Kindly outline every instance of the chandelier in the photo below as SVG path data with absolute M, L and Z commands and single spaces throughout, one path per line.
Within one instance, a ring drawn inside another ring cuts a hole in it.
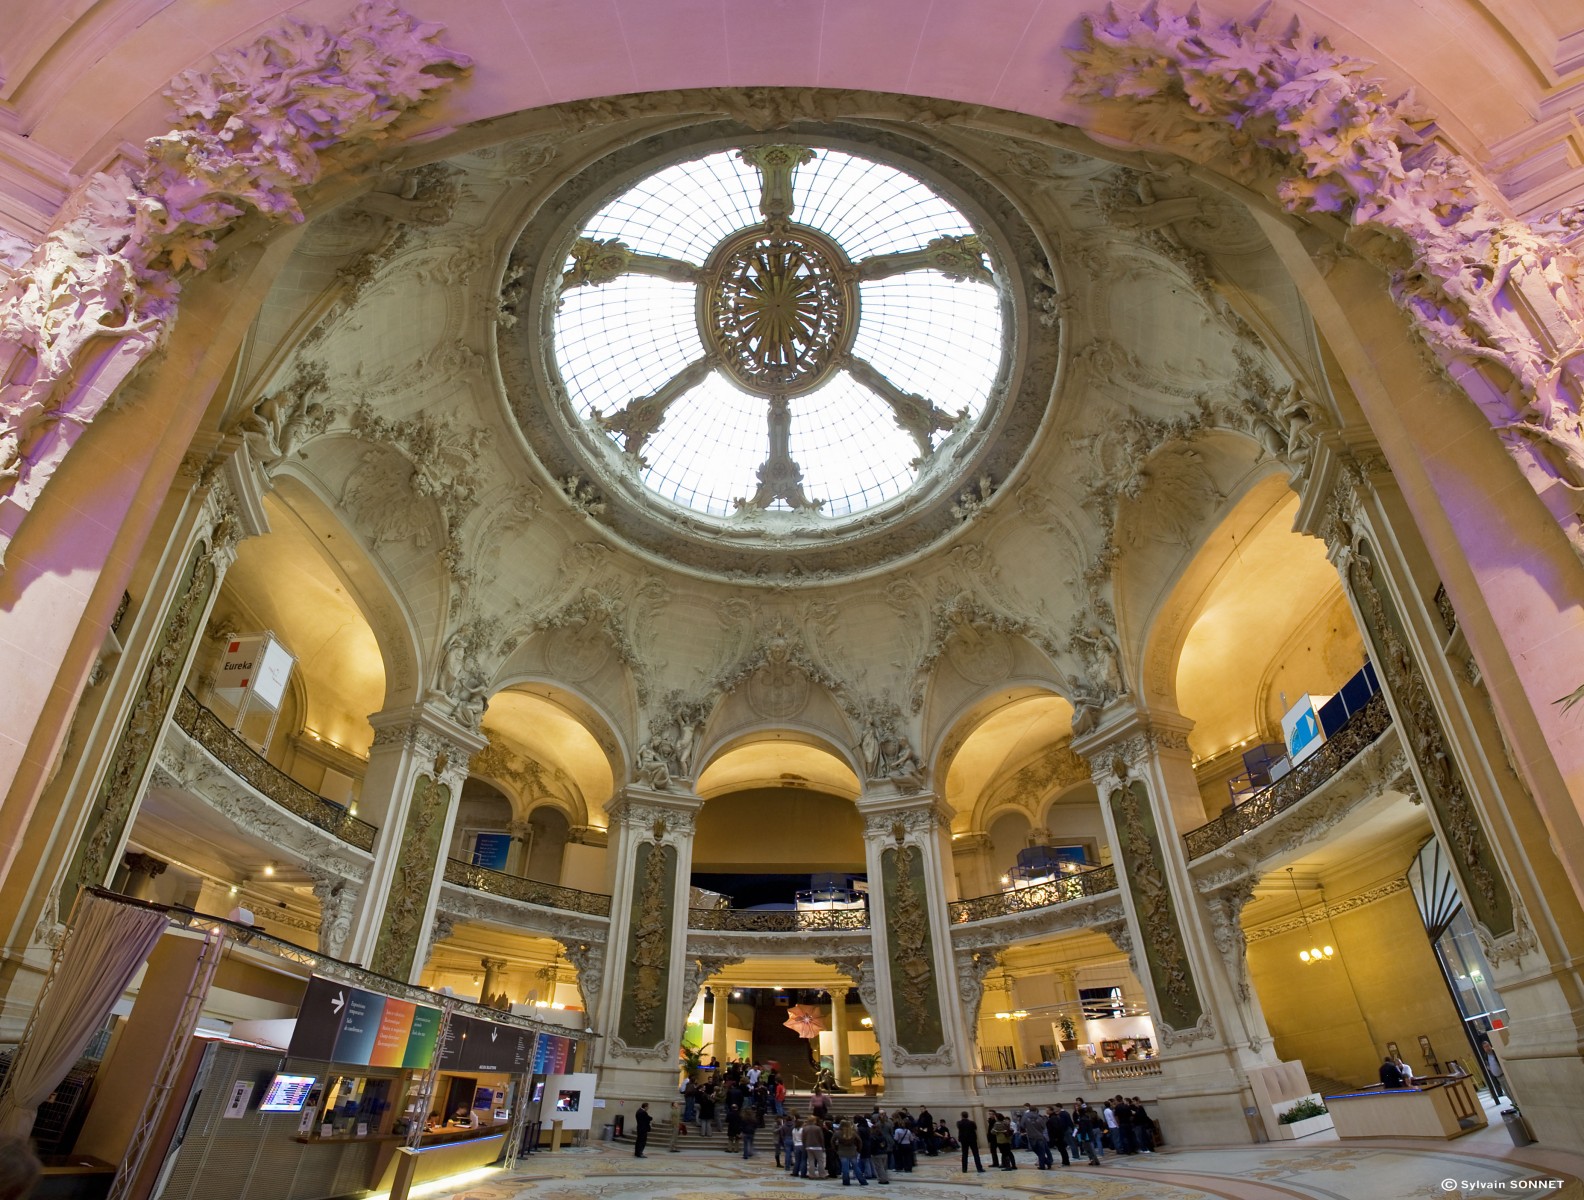
M 1328 962 L 1335 956 L 1336 950 L 1329 944 L 1315 945 L 1299 951 L 1299 959 L 1306 965 Z M 1310 940 L 1310 926 L 1291 866 L 1286 869 L 1298 904 L 1305 931 L 1306 941 Z

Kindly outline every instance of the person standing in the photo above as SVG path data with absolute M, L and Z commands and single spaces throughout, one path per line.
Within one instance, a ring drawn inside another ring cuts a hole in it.
M 1139 1150 L 1142 1154 L 1152 1154 L 1154 1146 L 1154 1130 L 1153 1121 L 1148 1115 L 1138 1097 L 1133 1097 L 1130 1102 L 1133 1115 L 1133 1130 Z
M 1100 1165 L 1099 1148 L 1099 1141 L 1103 1123 L 1098 1114 L 1080 1098 L 1077 1102 L 1077 1110 L 1074 1117 L 1078 1148 L 1087 1154 L 1089 1165 Z
M 1480 1043 L 1480 1054 L 1494 1103 L 1501 1103 L 1504 1094 L 1509 1099 L 1513 1098 L 1507 1088 L 1503 1066 L 1488 1038 L 1483 1038 Z
M 738 1106 L 734 1104 L 729 1107 L 725 1120 L 725 1124 L 728 1141 L 728 1152 L 740 1150 L 743 1127 L 742 1113 Z
M 1037 1168 L 1041 1170 L 1051 1169 L 1054 1163 L 1050 1145 L 1050 1132 L 1046 1115 L 1038 1110 L 1031 1107 L 1026 1113 L 1022 1121 L 1026 1140 L 1030 1149 L 1036 1156 Z
M 871 1171 L 879 1184 L 889 1184 L 888 1158 L 893 1149 L 893 1135 L 891 1125 L 883 1113 L 877 1113 L 869 1125 L 869 1158 Z
M 936 1156 L 937 1152 L 936 1144 L 935 1123 L 933 1116 L 926 1107 L 918 1116 L 915 1123 L 916 1142 L 927 1156 Z
M 742 1154 L 743 1159 L 753 1157 L 756 1153 L 754 1143 L 755 1135 L 760 1126 L 759 1108 L 749 1107 L 744 1109 L 740 1115 Z
M 862 1140 L 851 1118 L 843 1118 L 835 1136 L 835 1147 L 840 1164 L 842 1186 L 850 1186 L 852 1176 L 856 1174 L 860 1186 L 866 1186 L 861 1169 L 858 1164 Z
M 1055 1104 L 1047 1117 L 1047 1128 L 1051 1143 L 1060 1154 L 1063 1167 L 1071 1165 L 1070 1156 L 1074 1129 L 1072 1117 L 1061 1104 Z
M 635 1117 L 635 1157 L 640 1158 L 646 1157 L 644 1152 L 648 1142 L 653 1119 L 648 1110 L 648 1103 L 642 1103 Z
M 798 1174 L 805 1178 L 821 1179 L 826 1177 L 826 1157 L 823 1125 L 816 1116 L 811 1115 L 802 1127 L 802 1149 Z
M 1400 1089 L 1404 1086 L 1401 1073 L 1390 1055 L 1384 1057 L 1379 1072 L 1379 1079 L 1382 1087 L 1389 1090 Z
M 977 1124 L 970 1117 L 968 1111 L 962 1111 L 960 1119 L 957 1124 L 959 1145 L 961 1150 L 962 1172 L 966 1174 L 968 1167 L 968 1158 L 971 1150 L 977 1172 L 985 1173 L 980 1156 Z
M 1010 1118 L 997 1112 L 990 1129 L 993 1162 L 999 1160 L 999 1167 L 1004 1170 L 1015 1170 L 1016 1166 L 1013 1150 L 1014 1128 Z
M 715 1118 L 716 1112 L 715 1087 L 712 1083 L 700 1091 L 697 1101 L 697 1117 L 700 1135 L 709 1135 L 716 1132 Z

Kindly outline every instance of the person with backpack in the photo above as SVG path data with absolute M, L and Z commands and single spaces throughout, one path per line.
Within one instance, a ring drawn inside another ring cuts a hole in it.
M 883 1113 L 877 1113 L 869 1125 L 869 1165 L 875 1179 L 879 1184 L 889 1184 L 888 1159 L 894 1148 L 893 1128 Z
M 1017 1166 L 1013 1151 L 1014 1128 L 1010 1118 L 997 1112 L 990 1131 L 993 1161 L 999 1157 L 999 1167 L 1004 1170 L 1015 1170 Z
M 1080 1098 L 1077 1103 L 1078 1107 L 1074 1120 L 1075 1124 L 1077 1147 L 1086 1154 L 1090 1165 L 1101 1165 L 1099 1154 L 1099 1140 L 1103 1122 L 1096 1112 Z
M 1070 1166 L 1074 1129 L 1073 1116 L 1067 1112 L 1061 1104 L 1055 1104 L 1047 1118 L 1047 1126 L 1052 1146 L 1059 1152 L 1063 1166 Z
M 823 1125 L 817 1117 L 811 1114 L 802 1127 L 802 1142 L 798 1173 L 801 1177 L 818 1179 L 826 1177 L 826 1156 Z

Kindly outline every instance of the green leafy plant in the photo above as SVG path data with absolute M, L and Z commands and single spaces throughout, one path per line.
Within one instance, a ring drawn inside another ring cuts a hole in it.
M 1322 1104 L 1312 1099 L 1306 1098 L 1296 1103 L 1278 1118 L 1278 1124 L 1288 1125 L 1312 1118 L 1328 1114 L 1328 1109 Z
M 862 1079 L 866 1085 L 873 1085 L 880 1066 L 880 1055 L 873 1053 L 857 1053 L 851 1055 L 849 1060 L 851 1076 L 856 1079 Z
M 1064 1015 L 1060 1018 L 1059 1023 L 1061 1038 L 1065 1041 L 1076 1041 L 1076 1027 L 1073 1019 L 1069 1016 Z

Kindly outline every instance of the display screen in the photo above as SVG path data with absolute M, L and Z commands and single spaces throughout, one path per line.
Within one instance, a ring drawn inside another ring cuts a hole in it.
M 263 1096 L 258 1107 L 260 1112 L 300 1112 L 316 1080 L 317 1076 L 275 1074 Z

